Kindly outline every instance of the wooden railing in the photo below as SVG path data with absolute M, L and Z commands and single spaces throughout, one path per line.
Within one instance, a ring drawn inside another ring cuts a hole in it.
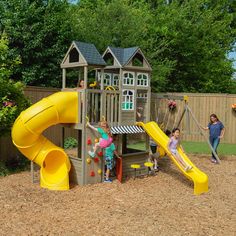
M 87 116 L 88 116 L 91 123 L 97 123 L 103 119 L 104 119 L 111 125 L 117 125 L 119 122 L 119 115 L 120 109 L 119 105 L 120 93 L 119 91 L 101 90 L 91 89 L 87 89 L 86 92 L 86 102 Z

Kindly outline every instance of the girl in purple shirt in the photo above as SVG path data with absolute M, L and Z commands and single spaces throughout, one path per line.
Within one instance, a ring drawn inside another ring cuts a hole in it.
M 177 128 L 175 128 L 172 132 L 172 136 L 169 140 L 168 144 L 168 148 L 175 158 L 179 164 L 183 167 L 186 172 L 192 169 L 192 166 L 191 166 L 186 163 L 185 162 L 178 152 L 177 150 L 178 146 L 182 149 L 183 153 L 184 152 L 183 148 L 180 144 L 180 140 L 179 138 L 180 134 L 180 130 Z

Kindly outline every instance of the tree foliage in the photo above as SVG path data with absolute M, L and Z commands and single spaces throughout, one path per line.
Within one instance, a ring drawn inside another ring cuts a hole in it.
M 10 132 L 10 129 L 13 123 L 22 110 L 24 110 L 29 104 L 28 100 L 24 97 L 23 90 L 23 84 L 19 82 L 14 82 L 9 79 L 13 72 L 14 68 L 20 64 L 20 57 L 13 58 L 11 51 L 8 47 L 8 42 L 7 38 L 5 34 L 1 34 L 0 37 L 0 136 Z
M 10 42 L 10 48 L 15 50 L 16 55 L 20 55 L 22 59 L 22 64 L 14 73 L 14 78 L 20 79 L 29 85 L 60 86 L 61 74 L 59 65 L 72 40 L 77 40 L 94 43 L 102 54 L 107 46 L 123 47 L 140 46 L 153 67 L 152 86 L 153 91 L 204 92 L 218 92 L 231 93 L 236 91 L 235 82 L 232 77 L 234 71 L 232 61 L 227 58 L 228 52 L 234 50 L 236 34 L 236 0 L 230 0 L 147 0 L 81 0 L 76 4 L 71 4 L 64 0 L 41 0 L 33 1 L 25 0 L 21 1 L 15 0 L 10 1 L 0 0 L 0 9 L 3 13 L 0 17 L 0 27 L 9 34 Z
M 54 0 L 43 1 L 43 0 L 32 1 L 26 0 L 19 1 L 15 0 L 10 1 L 2 0 L 3 16 L 1 22 L 1 28 L 4 29 L 9 36 L 10 42 L 10 47 L 15 50 L 15 54 L 21 56 L 22 64 L 14 73 L 13 76 L 16 79 L 20 78 L 25 83 L 29 85 L 46 86 L 60 86 L 61 78 L 60 63 L 73 37 L 73 32 L 72 27 L 73 23 L 72 12 L 73 10 L 66 1 Z
M 188 1 L 174 1 L 169 4 L 163 4 L 159 0 L 159 4 L 154 11 L 152 34 L 149 43 L 150 50 L 146 49 L 151 53 L 151 61 L 158 66 L 154 68 L 155 80 L 154 84 L 158 87 L 159 80 L 164 81 L 164 90 L 174 91 L 195 92 L 230 92 L 233 85 L 231 78 L 233 73 L 232 62 L 227 58 L 227 54 L 232 48 L 236 35 L 235 28 L 232 27 L 234 15 L 229 12 L 229 1 L 225 0 L 219 1 L 190 0 Z M 158 77 L 161 75 L 157 68 L 164 69 L 163 78 Z

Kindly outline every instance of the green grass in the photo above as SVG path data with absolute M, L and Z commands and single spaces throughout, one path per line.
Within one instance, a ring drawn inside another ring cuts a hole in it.
M 207 143 L 205 142 L 189 142 L 185 141 L 181 143 L 186 152 L 192 154 L 210 154 L 211 152 L 211 151 Z M 236 144 L 228 144 L 220 143 L 217 150 L 220 155 L 236 155 Z M 135 143 L 127 146 L 130 148 L 141 150 L 146 150 L 145 147 L 145 143 L 143 142 L 138 142 L 140 143 Z
M 136 143 L 135 143 L 127 145 L 127 149 L 128 148 L 134 149 L 141 150 L 145 151 L 146 150 L 146 146 L 145 142 L 138 142 Z
M 187 153 L 202 154 L 210 154 L 211 152 L 210 148 L 206 142 L 191 142 L 183 141 L 182 144 L 184 148 Z M 236 144 L 230 144 L 220 143 L 217 150 L 220 155 L 236 155 Z

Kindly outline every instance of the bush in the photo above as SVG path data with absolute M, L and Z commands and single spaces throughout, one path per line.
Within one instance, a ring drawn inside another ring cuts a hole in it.
M 14 173 L 24 170 L 29 169 L 29 167 L 30 161 L 21 154 L 20 154 L 15 157 L 15 158 L 7 160 L 5 163 L 1 161 L 0 162 L 0 176 L 5 176 Z
M 20 63 L 20 58 L 12 58 L 12 54 L 8 47 L 8 42 L 7 38 L 5 34 L 1 34 L 0 39 L 0 136 L 10 132 L 12 126 L 15 120 L 20 113 L 22 111 L 28 107 L 30 103 L 24 96 L 23 90 L 24 86 L 21 82 L 15 82 L 10 79 L 13 71 Z
M 73 148 L 78 147 L 78 142 L 75 138 L 71 137 L 69 137 L 65 139 L 64 142 L 64 149 L 69 149 Z
M 0 176 L 5 176 L 9 174 L 10 173 L 8 169 L 7 168 L 4 163 L 0 162 Z

